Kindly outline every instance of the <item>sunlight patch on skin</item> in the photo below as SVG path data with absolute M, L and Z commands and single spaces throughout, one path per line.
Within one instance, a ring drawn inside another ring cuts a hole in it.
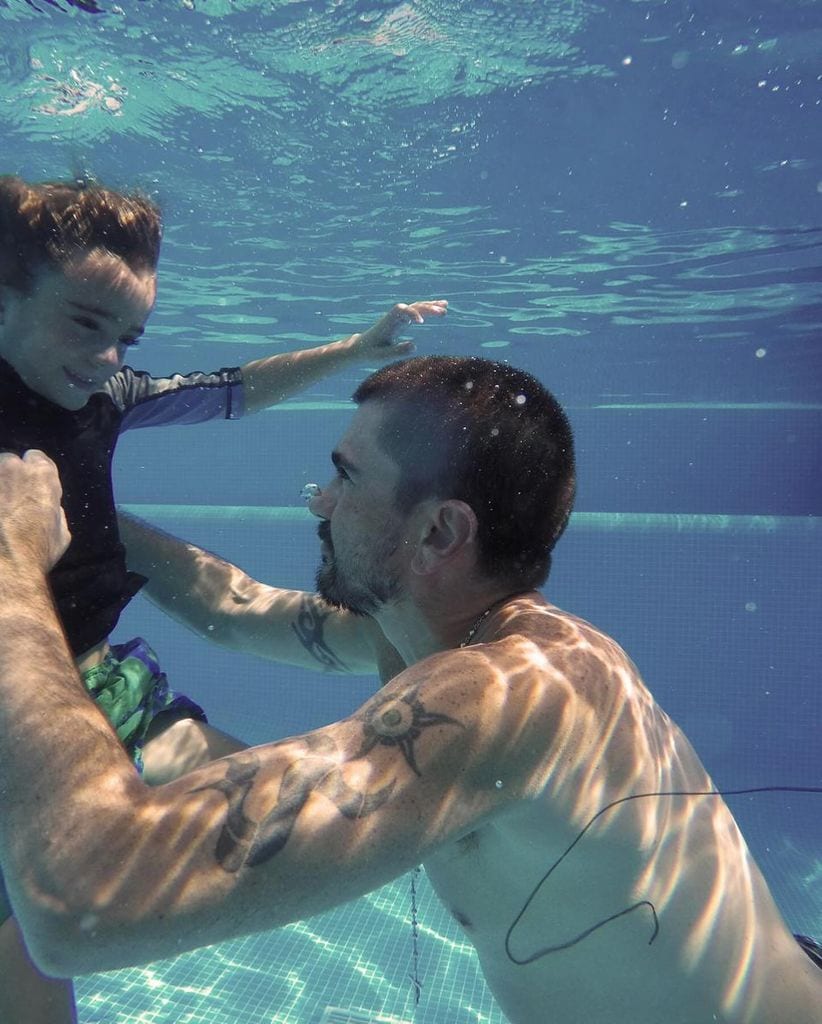
M 755 1003 L 759 1001 L 760 993 L 755 991 L 749 991 L 752 984 L 752 975 L 751 968 L 754 962 L 755 944 L 754 937 L 755 933 L 751 921 L 742 929 L 742 947 L 738 954 L 738 961 L 729 981 L 727 991 L 722 1000 L 722 1008 L 732 1016 L 736 1015 L 745 1003 Z
M 743 1010 L 762 996 L 751 989 L 754 882 L 751 863 L 740 833 L 687 740 L 655 704 L 632 663 L 616 643 L 591 643 L 585 623 L 563 624 L 560 638 L 552 637 L 550 660 L 533 643 L 509 636 L 496 641 L 498 654 L 503 641 L 508 644 L 509 659 L 501 655 L 509 685 L 538 676 L 542 684 L 524 704 L 536 714 L 539 700 L 551 702 L 550 746 L 529 780 L 535 791 L 544 787 L 560 805 L 568 803 L 571 819 L 582 829 L 591 829 L 590 837 L 616 830 L 648 854 L 632 887 L 634 900 L 651 904 L 660 928 L 665 930 L 665 910 L 689 930 L 683 950 L 687 971 L 704 972 L 725 944 L 734 948 L 730 979 L 721 997 L 723 1010 L 736 1019 Z M 733 937 L 723 908 L 729 903 L 748 908 L 745 921 L 735 923 Z M 527 714 L 517 719 L 517 738 L 527 740 Z M 677 788 L 693 788 L 695 795 L 657 797 Z M 693 781 L 684 787 L 673 782 L 682 777 Z M 730 864 L 742 865 L 731 877 Z
M 712 877 L 712 884 L 708 896 L 702 903 L 699 915 L 695 920 L 689 935 L 683 947 L 683 952 L 687 966 L 692 971 L 696 970 L 709 945 L 720 914 L 726 886 L 728 882 L 727 867 L 724 858 L 712 855 L 710 863 L 710 872 L 706 872 L 706 877 Z M 685 863 L 689 871 L 694 872 L 694 859 L 688 858 Z

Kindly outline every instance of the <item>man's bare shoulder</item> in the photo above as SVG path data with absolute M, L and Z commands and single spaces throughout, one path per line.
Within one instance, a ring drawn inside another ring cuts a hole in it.
M 550 603 L 537 594 L 520 597 L 506 603 L 483 639 L 483 646 L 492 658 L 508 659 L 518 656 L 525 667 L 530 667 L 534 672 L 558 673 L 570 681 L 583 682 L 587 679 L 601 682 L 612 676 L 633 683 L 639 682 L 638 671 L 617 641 L 589 622 Z
M 631 695 L 642 685 L 637 669 L 617 642 L 588 622 L 549 603 L 537 593 L 511 599 L 491 613 L 471 644 L 435 654 L 412 666 L 399 677 L 405 684 L 461 681 L 464 692 L 500 691 L 510 701 L 523 689 L 532 701 L 541 687 L 548 694 L 559 684 L 582 695 L 614 686 L 624 686 Z
M 583 744 L 597 750 L 603 728 L 613 737 L 606 753 L 623 761 L 629 757 L 625 745 L 650 749 L 664 735 L 669 738 L 676 729 L 655 701 L 634 663 L 616 640 L 587 621 L 552 604 L 537 594 L 517 598 L 504 606 L 474 652 L 485 661 L 487 677 L 504 681 L 508 728 L 514 716 L 527 712 L 529 727 L 549 757 L 561 746 Z

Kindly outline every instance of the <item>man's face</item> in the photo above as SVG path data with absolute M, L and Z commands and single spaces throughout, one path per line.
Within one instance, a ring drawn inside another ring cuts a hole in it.
M 0 352 L 32 390 L 69 411 L 80 409 L 87 403 L 92 393 L 99 390 L 112 375 L 121 369 L 129 346 L 135 344 L 153 307 L 156 294 L 156 277 L 154 273 L 134 274 L 121 259 L 100 252 L 80 255 L 61 270 L 44 270 L 37 274 L 30 292 L 23 294 L 5 287 L 0 294 Z
M 337 473 L 328 486 L 309 503 L 310 511 L 322 519 L 317 531 L 322 543 L 321 553 L 322 561 L 317 574 L 317 587 L 324 599 L 337 606 L 362 614 L 374 614 L 383 605 L 401 596 L 406 517 L 395 508 L 394 497 L 400 473 L 398 464 L 377 443 L 384 406 L 373 399 L 358 408 L 347 431 L 332 454 Z

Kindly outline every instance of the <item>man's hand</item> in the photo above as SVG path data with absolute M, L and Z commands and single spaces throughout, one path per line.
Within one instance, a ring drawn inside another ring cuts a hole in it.
M 446 315 L 448 304 L 447 300 L 416 301 L 410 304 L 398 303 L 375 324 L 363 333 L 354 336 L 354 345 L 359 355 L 373 357 L 380 359 L 392 359 L 411 353 L 414 349 L 413 341 L 396 341 L 397 334 L 409 323 L 423 323 L 426 317 L 441 317 Z
M 46 574 L 64 553 L 71 539 L 61 504 L 62 490 L 56 466 L 42 451 L 30 450 L 21 458 L 12 454 L 0 454 L 0 561 L 31 567 L 35 565 Z

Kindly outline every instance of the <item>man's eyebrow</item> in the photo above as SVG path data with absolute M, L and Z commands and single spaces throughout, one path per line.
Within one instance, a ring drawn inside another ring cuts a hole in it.
M 116 317 L 110 312 L 98 306 L 91 306 L 69 300 L 67 304 L 78 310 L 100 317 L 104 318 L 112 322 L 116 322 Z M 130 336 L 139 337 L 144 334 L 144 327 L 134 327 L 129 332 Z
M 344 456 L 340 451 L 335 449 L 331 454 L 331 458 L 332 462 L 336 468 L 345 470 L 346 472 L 353 473 L 358 473 L 357 467 Z

